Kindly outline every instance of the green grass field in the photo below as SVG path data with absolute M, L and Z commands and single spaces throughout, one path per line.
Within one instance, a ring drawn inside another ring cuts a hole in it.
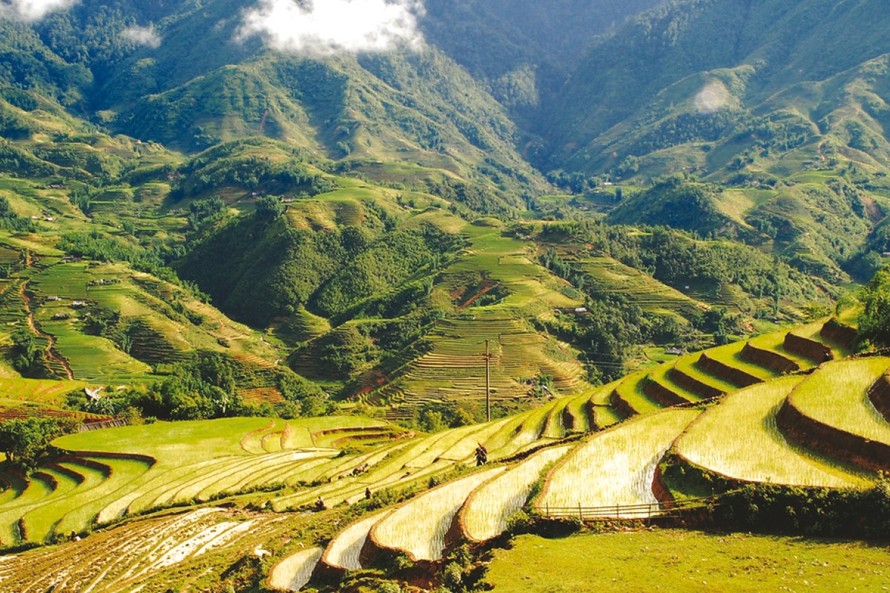
M 692 531 L 657 530 L 577 536 L 560 539 L 549 539 L 528 535 L 517 537 L 508 550 L 496 550 L 485 580 L 498 593 L 754 593 L 786 591 L 806 591 L 814 593 L 877 592 L 885 590 L 890 579 L 890 557 L 885 546 L 854 542 L 811 540 L 738 534 L 720 535 Z

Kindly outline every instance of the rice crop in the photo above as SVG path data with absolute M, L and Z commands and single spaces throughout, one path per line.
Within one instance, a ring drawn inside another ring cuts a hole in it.
M 559 509 L 589 509 L 584 513 L 594 516 L 614 516 L 616 511 L 602 509 L 606 507 L 651 504 L 658 502 L 651 490 L 656 466 L 676 438 L 701 412 L 691 409 L 671 409 L 661 412 L 647 415 L 597 434 L 575 449 L 551 470 L 536 507 L 546 513 Z
M 731 395 L 718 405 L 704 413 L 677 442 L 678 453 L 694 464 L 732 478 L 749 481 L 805 486 L 834 487 L 862 486 L 866 483 L 861 477 L 829 464 L 818 456 L 788 441 L 776 425 L 776 413 L 787 395 L 803 380 L 800 376 L 792 376 L 753 386 Z
M 279 591 L 289 591 L 294 592 L 298 591 L 308 583 L 323 553 L 323 549 L 318 546 L 301 550 L 283 559 L 272 568 L 267 579 L 268 586 Z
M 509 518 L 524 506 L 535 484 L 540 478 L 542 471 L 561 458 L 571 449 L 571 444 L 543 450 L 531 456 L 510 469 L 478 487 L 467 500 L 460 513 L 460 522 L 463 533 L 468 539 L 475 541 L 486 541 L 498 536 L 506 530 Z
M 366 542 L 372 527 L 391 511 L 384 511 L 364 517 L 345 528 L 329 543 L 322 558 L 323 562 L 329 566 L 346 570 L 361 570 L 363 567 L 360 562 L 361 551 Z
M 789 397 L 789 402 L 803 414 L 822 423 L 869 440 L 890 444 L 890 426 L 868 398 L 867 389 L 890 368 L 890 358 L 874 357 L 842 361 L 826 364 L 800 384 Z
M 451 527 L 455 516 L 471 492 L 482 483 L 504 471 L 506 467 L 495 467 L 468 476 L 438 487 L 413 499 L 376 524 L 371 531 L 371 538 L 380 547 L 403 551 L 416 561 L 422 560 L 433 561 L 441 559 L 445 546 L 445 536 Z

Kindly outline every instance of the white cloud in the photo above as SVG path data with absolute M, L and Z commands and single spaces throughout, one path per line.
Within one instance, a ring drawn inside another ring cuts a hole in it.
M 120 35 L 122 39 L 136 45 L 146 46 L 152 48 L 156 48 L 160 47 L 162 41 L 160 36 L 155 30 L 153 26 L 144 27 L 136 26 L 130 26 L 121 31 Z
M 28 22 L 34 22 L 39 20 L 51 12 L 66 10 L 78 2 L 78 0 L 0 0 L 0 18 L 3 18 Z
M 703 89 L 695 96 L 695 105 L 699 112 L 705 114 L 711 114 L 729 106 L 733 98 L 731 93 L 724 83 L 716 80 L 707 83 Z
M 357 53 L 386 51 L 400 45 L 418 48 L 423 44 L 422 36 L 417 26 L 417 18 L 423 11 L 422 0 L 261 0 L 257 6 L 244 12 L 242 24 L 238 33 L 238 40 L 243 40 L 255 35 L 261 36 L 269 46 L 277 50 L 326 55 L 341 52 Z

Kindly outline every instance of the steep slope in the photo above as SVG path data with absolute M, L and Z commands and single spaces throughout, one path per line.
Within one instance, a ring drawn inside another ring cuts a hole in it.
M 676 173 L 720 184 L 704 192 L 689 184 L 678 194 L 668 186 L 658 186 L 619 207 L 612 220 L 633 223 L 663 222 L 705 234 L 720 233 L 766 247 L 796 267 L 834 282 L 844 282 L 849 272 L 861 280 L 874 272 L 875 256 L 866 254 L 882 242 L 870 233 L 886 214 L 886 177 L 890 147 L 886 133 L 888 87 L 887 66 L 890 47 L 882 33 L 890 16 L 878 3 L 866 1 L 840 3 L 812 0 L 792 4 L 763 0 L 743 3 L 698 0 L 666 4 L 634 19 L 614 34 L 595 43 L 548 110 L 543 111 L 539 131 L 545 146 L 538 164 L 546 169 L 562 168 L 617 181 L 641 181 Z
M 865 66 L 890 51 L 883 33 L 888 16 L 877 2 L 865 0 L 839 4 L 825 0 L 813 0 L 791 4 L 769 0 L 740 3 L 717 0 L 694 0 L 667 4 L 636 19 L 614 35 L 594 45 L 543 120 L 551 145 L 572 167 L 593 171 L 614 168 L 628 153 L 638 157 L 687 143 L 727 142 L 732 136 L 756 133 L 759 123 L 772 122 L 789 134 L 818 135 L 837 130 L 838 126 L 824 118 L 838 94 L 833 93 L 827 102 L 811 91 L 815 82 L 838 91 L 855 76 L 866 88 L 882 87 L 880 61 Z M 881 103 L 879 90 L 870 94 L 875 108 Z M 704 168 L 711 172 L 728 160 Z M 852 38 L 846 31 L 858 31 Z
M 51 77 L 47 85 L 57 95 L 79 95 L 78 110 L 120 133 L 194 152 L 224 142 L 251 136 L 269 136 L 307 149 L 316 155 L 356 161 L 407 161 L 447 170 L 464 179 L 482 181 L 490 191 L 503 195 L 537 179 L 533 171 L 515 151 L 516 126 L 486 89 L 446 55 L 431 45 L 406 51 L 338 52 L 283 46 L 246 27 L 251 11 L 261 10 L 263 5 L 247 6 L 231 0 L 216 0 L 206 3 L 162 3 L 150 9 L 125 0 L 110 7 L 97 0 L 88 0 L 48 16 L 30 27 L 9 24 L 22 30 L 19 45 L 58 70 L 66 68 L 82 75 L 66 87 L 60 73 L 34 81 L 34 86 Z
M 457 2 L 442 0 L 427 0 L 420 25 L 427 39 L 478 78 L 486 80 L 491 93 L 516 114 L 529 116 L 540 106 L 540 100 L 554 92 L 577 63 L 594 37 L 621 23 L 624 19 L 656 4 L 658 0 L 638 0 L 628 1 L 600 0 L 596 2 L 573 0 L 542 1 L 523 5 L 520 11 L 511 0 L 461 0 Z

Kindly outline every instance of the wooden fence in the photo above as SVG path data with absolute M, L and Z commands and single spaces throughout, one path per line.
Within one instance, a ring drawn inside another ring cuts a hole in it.
M 597 519 L 648 519 L 666 516 L 693 508 L 701 508 L 718 502 L 717 496 L 707 498 L 701 498 L 633 505 L 613 505 L 590 507 L 579 505 L 571 507 L 553 507 L 548 505 L 538 508 L 542 515 L 549 518 L 576 518 L 580 520 Z
M 118 427 L 127 425 L 127 420 L 120 418 L 90 422 L 84 422 L 79 425 L 78 432 L 84 432 L 107 428 Z

